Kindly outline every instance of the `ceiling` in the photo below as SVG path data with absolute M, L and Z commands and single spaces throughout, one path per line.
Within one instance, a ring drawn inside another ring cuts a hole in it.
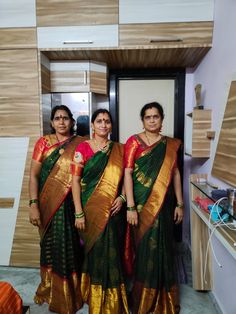
M 205 46 L 187 47 L 183 45 L 179 47 L 176 46 L 159 48 L 153 47 L 143 48 L 145 47 L 137 48 L 118 48 L 86 49 L 52 50 L 40 50 L 51 60 L 91 60 L 106 63 L 110 70 L 119 69 L 132 69 L 163 68 L 172 68 L 181 67 L 185 68 L 187 67 L 191 68 L 196 67 L 207 53 L 212 46 L 206 44 Z

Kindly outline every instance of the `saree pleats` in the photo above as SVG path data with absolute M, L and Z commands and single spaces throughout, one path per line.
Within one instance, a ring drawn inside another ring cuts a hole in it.
M 117 195 L 119 183 L 122 177 L 122 151 L 120 145 L 111 143 L 110 149 L 107 153 L 101 152 L 95 154 L 85 166 L 84 171 L 84 177 L 82 177 L 82 201 L 87 223 L 91 219 L 93 227 L 94 225 L 92 217 L 96 217 L 96 226 L 93 230 L 88 227 L 88 232 L 84 235 L 81 231 L 81 236 L 85 241 L 85 258 L 82 271 L 81 286 L 83 301 L 89 304 L 89 313 L 98 314 L 102 313 L 113 314 L 117 314 L 128 313 L 128 307 L 124 282 L 122 267 L 122 253 L 121 249 L 124 241 L 125 213 L 121 212 L 111 218 L 109 212 L 113 202 Z M 93 180 L 88 179 L 91 173 L 93 174 Z
M 143 314 L 148 313 L 166 313 L 171 314 L 178 313 L 178 295 L 175 278 L 173 248 L 173 229 L 174 191 L 171 181 L 172 177 L 172 172 L 176 159 L 176 152 L 179 146 L 174 142 L 166 140 L 159 143 L 154 147 L 152 151 L 149 151 L 136 161 L 135 168 L 133 175 L 134 185 L 134 193 L 136 202 L 139 206 L 138 208 L 140 220 L 140 224 L 138 228 L 133 229 L 135 237 L 136 250 L 134 276 L 135 280 L 132 292 L 132 307 L 133 313 Z M 155 177 L 150 171 L 150 167 L 154 171 Z M 156 159 L 155 166 L 151 163 Z M 141 180 L 140 178 L 146 178 Z
M 63 200 L 58 208 L 53 209 L 53 214 L 44 226 L 46 227 L 41 232 L 41 251 L 40 260 L 41 282 L 38 288 L 34 299 L 36 303 L 41 304 L 45 302 L 49 303 L 49 310 L 62 314 L 73 314 L 83 306 L 80 284 L 80 277 L 83 258 L 83 251 L 80 243 L 80 239 L 77 230 L 74 226 L 75 221 L 74 214 L 74 210 L 71 191 L 66 190 L 64 195 L 58 195 Z M 59 151 L 62 147 L 58 147 L 44 162 L 41 173 L 41 179 L 40 186 L 42 191 L 56 163 L 66 161 L 60 161 L 60 155 Z M 62 180 L 64 171 L 59 171 L 58 175 Z M 57 199 L 57 193 L 52 196 L 48 195 L 49 198 L 53 197 Z M 42 214 L 44 208 L 41 205 L 40 209 Z M 66 145 L 62 148 L 66 150 Z M 44 195 L 47 195 L 46 190 Z

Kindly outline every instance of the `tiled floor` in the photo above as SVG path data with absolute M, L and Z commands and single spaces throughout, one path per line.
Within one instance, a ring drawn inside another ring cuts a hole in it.
M 48 311 L 47 303 L 40 306 L 33 303 L 33 299 L 34 293 L 38 285 L 40 280 L 39 273 L 39 269 L 25 268 L 0 267 L 0 281 L 6 281 L 12 284 L 15 289 L 20 295 L 23 300 L 24 305 L 30 305 L 30 314 L 48 314 L 53 312 Z M 191 287 L 191 261 L 189 256 L 185 257 L 186 270 L 188 275 L 188 284 L 181 284 L 180 286 L 181 314 L 219 314 L 221 313 L 215 304 L 211 294 L 210 293 L 194 291 Z M 88 314 L 88 307 L 84 306 L 82 310 L 78 311 L 77 314 Z

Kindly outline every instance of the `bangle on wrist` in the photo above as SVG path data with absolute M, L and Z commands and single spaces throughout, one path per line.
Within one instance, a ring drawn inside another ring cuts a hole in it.
M 136 207 L 134 206 L 129 206 L 128 208 L 127 206 L 127 211 L 136 211 Z
M 83 218 L 85 215 L 83 211 L 79 213 L 76 213 L 74 214 L 76 219 L 79 218 Z
M 121 199 L 123 204 L 124 203 L 126 202 L 126 197 L 122 194 L 120 194 L 119 196 Z
M 29 202 L 29 206 L 31 206 L 31 204 L 35 204 L 36 203 L 37 205 L 39 201 L 37 200 L 39 199 L 30 199 Z
M 182 203 L 178 203 L 177 202 L 176 207 L 184 209 L 182 208 L 184 208 L 184 204 Z

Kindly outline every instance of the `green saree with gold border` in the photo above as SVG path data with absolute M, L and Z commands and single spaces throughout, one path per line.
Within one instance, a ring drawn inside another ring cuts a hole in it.
M 120 185 L 123 173 L 123 145 L 111 142 L 106 152 L 99 151 L 86 162 L 81 180 L 82 193 L 81 194 L 82 204 L 86 219 L 86 230 L 80 234 L 85 246 L 85 260 L 82 271 L 81 287 L 83 299 L 89 306 L 89 313 L 97 314 L 104 313 L 117 314 L 128 313 L 128 308 L 122 268 L 122 244 L 124 239 L 125 217 L 125 212 L 121 210 L 117 215 L 110 217 L 110 209 L 120 190 Z
M 40 245 L 41 249 L 40 260 L 40 264 L 41 282 L 36 292 L 34 299 L 35 303 L 41 304 L 45 302 L 49 304 L 49 310 L 62 314 L 74 314 L 83 304 L 81 295 L 80 284 L 81 267 L 83 259 L 83 252 L 77 230 L 74 225 L 74 209 L 71 191 L 71 182 L 70 165 L 75 147 L 84 139 L 76 137 L 72 137 L 61 145 L 52 147 L 43 161 L 40 175 L 39 188 L 39 203 L 42 225 L 40 230 L 41 240 Z
M 134 273 L 135 282 L 132 290 L 133 312 L 141 314 L 148 313 L 168 314 L 178 313 L 179 309 L 178 290 L 176 284 L 176 280 L 174 267 L 173 242 L 173 228 L 174 218 L 175 196 L 172 181 L 172 176 L 173 170 L 176 164 L 177 152 L 180 144 L 179 140 L 169 138 L 165 138 L 155 145 L 144 150 L 136 161 L 133 173 L 134 195 L 136 206 L 139 213 L 139 224 L 137 228 L 133 228 L 136 250 Z

